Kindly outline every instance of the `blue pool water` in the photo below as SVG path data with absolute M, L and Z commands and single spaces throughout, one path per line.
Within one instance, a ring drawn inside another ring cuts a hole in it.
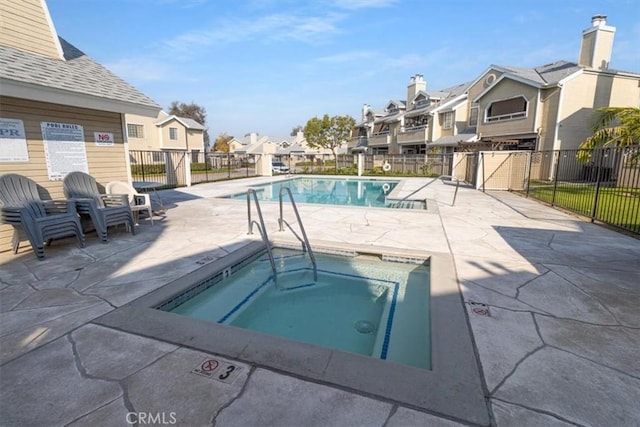
M 239 327 L 303 342 L 379 358 L 430 370 L 430 358 L 429 267 L 423 264 L 384 261 L 372 256 L 340 256 L 317 253 L 318 277 L 316 282 L 308 257 L 299 251 L 276 248 L 274 254 L 278 268 L 278 280 L 274 282 L 270 263 L 263 253 L 256 254 L 242 263 L 195 285 L 182 296 L 176 297 L 159 309 L 200 319 Z
M 284 187 L 290 187 L 295 203 L 329 204 L 331 205 L 352 206 L 381 207 L 388 207 L 387 196 L 399 182 L 392 180 L 344 179 L 336 178 L 315 178 L 299 177 L 253 187 L 256 191 L 258 198 L 262 201 L 278 201 L 280 189 Z M 246 200 L 246 192 L 230 196 L 229 198 Z

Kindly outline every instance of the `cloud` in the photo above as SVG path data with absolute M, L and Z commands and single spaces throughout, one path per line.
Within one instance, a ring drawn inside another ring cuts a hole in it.
M 352 10 L 362 9 L 369 8 L 379 8 L 392 6 L 398 3 L 398 0 L 334 0 L 330 2 L 332 6 L 343 9 Z
M 292 40 L 307 43 L 315 43 L 321 41 L 327 37 L 341 32 L 337 24 L 344 19 L 344 15 L 336 13 L 329 13 L 319 16 L 306 16 L 290 14 L 272 14 L 253 19 L 246 18 L 229 22 L 216 22 L 211 29 L 192 31 L 185 33 L 163 42 L 164 46 L 177 50 L 190 49 L 196 46 L 206 46 L 233 43 L 254 40 L 259 40 L 268 42 Z

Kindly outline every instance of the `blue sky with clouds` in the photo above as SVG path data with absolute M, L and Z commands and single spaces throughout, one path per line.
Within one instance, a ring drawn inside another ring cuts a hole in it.
M 205 107 L 210 135 L 214 138 L 222 132 L 239 137 L 251 132 L 274 136 L 287 136 L 295 125 L 303 125 L 313 116 L 349 114 L 359 120 L 364 102 L 380 109 L 391 99 L 405 99 L 408 79 L 416 73 L 423 74 L 429 89 L 437 90 L 475 79 L 492 64 L 531 67 L 559 60 L 577 61 L 582 30 L 590 26 L 591 15 L 607 14 L 607 24 L 617 28 L 611 67 L 640 73 L 640 0 L 504 0 L 482 1 L 459 0 L 46 0 L 58 34 L 132 84 L 166 109 L 173 100 L 196 103 Z

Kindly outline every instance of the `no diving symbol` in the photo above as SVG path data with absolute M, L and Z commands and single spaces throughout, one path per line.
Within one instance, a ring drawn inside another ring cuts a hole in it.
M 469 302 L 471 309 L 472 312 L 477 315 L 491 317 L 489 306 L 485 304 L 476 302 L 470 300 Z
M 203 362 L 200 367 L 203 372 L 211 372 L 215 370 L 218 366 L 218 362 L 216 360 L 208 359 Z

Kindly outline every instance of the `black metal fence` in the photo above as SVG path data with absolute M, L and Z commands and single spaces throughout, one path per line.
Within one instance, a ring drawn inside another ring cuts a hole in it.
M 636 146 L 599 148 L 591 150 L 567 150 L 536 152 L 531 152 L 525 188 L 522 192 L 526 195 L 590 218 L 640 235 L 640 146 Z
M 129 150 L 132 179 L 134 181 L 154 182 L 159 184 L 157 188 L 174 188 L 202 182 L 210 182 L 235 178 L 256 176 L 256 156 L 249 154 L 232 154 L 226 153 L 213 155 L 202 152 L 191 152 L 177 150 L 167 151 L 151 151 Z
M 392 155 L 388 154 L 365 154 L 364 159 L 364 175 L 429 176 L 451 175 L 453 154 Z M 357 171 L 357 155 L 351 154 L 338 155 L 335 160 L 330 156 L 317 157 L 301 162 L 291 163 L 290 169 L 299 174 L 342 174 L 355 175 Z

